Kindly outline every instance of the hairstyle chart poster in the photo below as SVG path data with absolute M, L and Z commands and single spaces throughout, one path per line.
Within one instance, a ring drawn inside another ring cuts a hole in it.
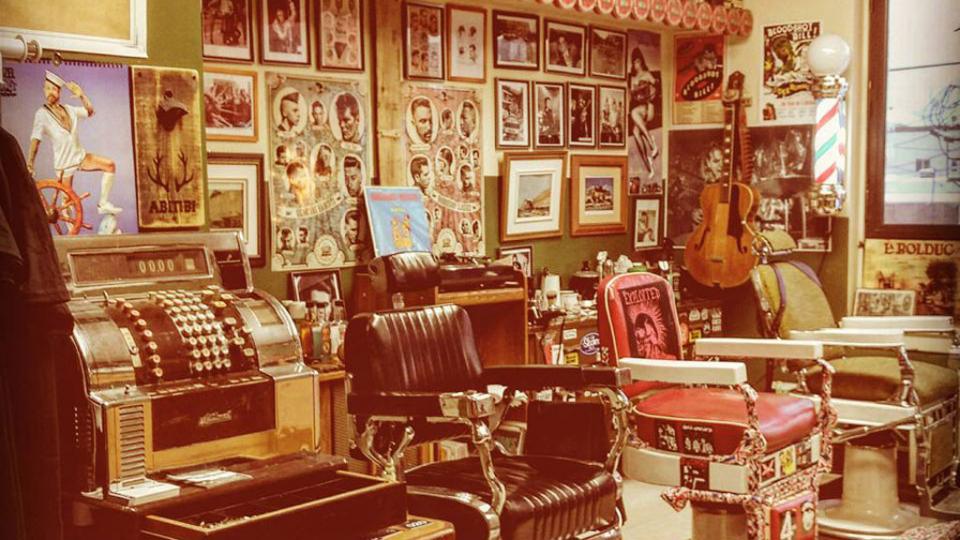
M 0 88 L 3 104 L 2 126 L 19 141 L 24 157 L 29 160 L 31 140 L 38 136 L 39 148 L 33 164 L 37 186 L 48 206 L 55 205 L 60 208 L 61 219 L 51 228 L 58 234 L 134 233 L 138 231 L 136 186 L 130 101 L 130 79 L 128 66 L 110 64 L 65 62 L 57 67 L 47 62 L 33 63 L 10 63 L 4 66 L 4 83 Z M 57 186 L 65 176 L 72 176 L 71 194 Z M 104 199 L 114 207 L 110 213 L 101 213 L 98 207 Z M 80 95 L 86 97 L 94 113 L 89 113 Z M 50 110 L 69 111 L 58 118 Z M 47 71 L 52 74 L 51 81 L 47 81 Z
M 675 38 L 675 61 L 674 124 L 706 124 L 723 122 L 723 113 L 722 98 L 724 70 L 724 35 L 708 35 L 704 36 L 685 37 L 679 36 Z
M 661 58 L 661 37 L 659 33 L 640 30 L 630 30 L 628 37 L 627 69 L 629 98 L 627 145 L 629 160 L 629 194 L 663 194 L 663 163 L 662 159 L 663 135 L 663 104 Z
M 325 268 L 355 265 L 367 255 L 363 238 L 363 215 L 360 205 L 363 186 L 369 183 L 369 118 L 367 96 L 356 82 L 286 76 L 276 73 L 267 73 L 267 98 L 270 152 L 267 167 L 270 185 L 270 207 L 273 239 L 272 268 L 276 271 Z
M 404 116 L 403 144 L 405 169 L 403 173 L 409 185 L 418 187 L 423 192 L 433 243 L 433 253 L 484 254 L 482 147 L 480 120 L 481 109 L 480 94 L 477 90 L 423 85 L 405 85 L 403 90 Z
M 811 89 L 814 82 L 814 77 L 806 62 L 806 51 L 811 41 L 820 35 L 820 22 L 797 22 L 763 27 L 764 46 L 763 75 L 759 103 L 762 123 L 784 123 L 795 124 L 815 122 L 815 102 Z

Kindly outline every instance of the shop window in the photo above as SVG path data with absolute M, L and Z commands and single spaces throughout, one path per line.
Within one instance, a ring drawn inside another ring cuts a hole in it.
M 960 31 L 956 23 L 960 18 L 960 3 L 953 0 L 871 0 L 870 51 L 870 80 L 868 110 L 868 193 L 866 215 L 868 237 L 880 238 L 960 238 Z

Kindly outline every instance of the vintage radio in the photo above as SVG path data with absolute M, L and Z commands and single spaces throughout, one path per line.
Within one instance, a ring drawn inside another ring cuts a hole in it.
M 294 322 L 275 298 L 253 288 L 244 243 L 237 233 L 180 233 L 59 238 L 54 242 L 71 297 L 68 306 L 76 321 L 72 336 L 63 346 L 59 390 L 64 418 L 66 492 L 75 503 L 74 514 L 102 524 L 107 516 L 119 516 L 110 538 L 127 537 L 115 527 L 145 534 L 152 531 L 164 538 L 245 537 L 237 532 L 257 525 L 318 526 L 317 516 L 335 517 L 353 505 L 342 501 L 356 496 L 384 507 L 384 515 L 361 525 L 380 528 L 406 520 L 403 488 L 390 487 L 375 479 L 346 473 L 343 458 L 316 455 L 320 430 L 317 373 L 304 364 Z

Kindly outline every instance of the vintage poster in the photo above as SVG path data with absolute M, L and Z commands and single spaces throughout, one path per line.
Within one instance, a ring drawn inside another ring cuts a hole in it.
M 628 54 L 627 65 L 629 100 L 627 141 L 629 161 L 629 194 L 663 194 L 663 166 L 662 162 L 663 130 L 663 103 L 661 57 L 661 37 L 659 33 L 641 30 L 631 30 L 628 35 Z
M 793 23 L 765 26 L 763 30 L 764 43 L 763 78 L 761 85 L 759 105 L 762 123 L 780 123 L 799 124 L 815 122 L 815 102 L 811 89 L 814 78 L 806 62 L 806 50 L 810 42 L 820 34 L 820 22 L 798 22 Z
M 326 268 L 355 265 L 366 257 L 363 235 L 363 218 L 359 203 L 363 187 L 369 181 L 369 119 L 367 95 L 356 82 L 291 76 L 275 73 L 266 73 L 269 146 L 270 205 L 273 243 L 271 260 L 274 271 Z
M 960 256 L 960 242 L 944 240 L 901 240 L 867 239 L 865 243 L 863 281 L 862 286 L 867 288 L 912 290 L 916 292 L 916 315 L 946 315 L 960 318 L 960 292 L 957 285 Z
M 799 251 L 830 251 L 832 218 L 815 215 L 807 206 L 804 195 L 812 183 L 812 125 L 756 127 L 750 129 L 754 158 L 753 174 L 750 182 L 759 192 L 761 196 L 754 225 L 757 231 L 774 230 L 785 230 L 796 240 Z M 670 150 L 667 229 L 666 234 L 673 242 L 675 248 L 683 248 L 689 235 L 704 218 L 699 198 L 705 184 L 722 181 L 723 169 L 722 129 L 672 130 L 669 138 Z
M 430 223 L 432 217 L 424 204 L 423 194 L 417 187 L 379 186 L 367 186 L 365 190 L 365 202 L 375 255 L 379 257 L 402 252 L 431 251 Z
M 708 35 L 689 37 L 676 36 L 675 41 L 675 59 L 674 124 L 706 124 L 723 122 L 722 94 L 724 79 L 724 35 Z
M 166 228 L 201 227 L 204 223 L 205 178 L 203 168 L 202 130 L 204 118 L 200 101 L 201 85 L 197 70 L 132 66 L 131 71 L 134 107 L 134 124 L 137 176 L 137 194 L 140 228 Z
M 675 326 L 676 321 L 672 315 L 674 310 L 672 297 L 669 293 L 669 286 L 663 283 L 653 282 L 619 290 L 620 299 L 622 303 L 628 335 L 634 338 L 629 340 L 631 357 L 653 359 L 676 359 L 680 357 L 679 342 L 679 329 Z
M 405 107 L 403 141 L 406 180 L 408 185 L 419 187 L 423 193 L 426 207 L 431 216 L 430 223 L 434 253 L 484 254 L 482 149 L 480 119 L 481 108 L 480 95 L 476 90 L 424 85 L 406 85 L 403 90 Z
M 3 103 L 2 124 L 19 142 L 51 220 L 51 230 L 57 234 L 90 234 L 135 233 L 138 229 L 135 174 L 129 91 L 129 68 L 119 65 L 65 62 L 58 66 L 42 63 L 11 63 L 4 68 L 4 85 L 0 86 Z

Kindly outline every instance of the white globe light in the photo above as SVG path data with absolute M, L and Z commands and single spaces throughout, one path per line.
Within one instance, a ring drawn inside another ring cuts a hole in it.
M 807 62 L 812 72 L 818 76 L 824 76 L 831 75 L 838 76 L 846 70 L 849 64 L 851 52 L 849 46 L 842 38 L 835 34 L 822 34 L 809 44 L 806 54 Z

